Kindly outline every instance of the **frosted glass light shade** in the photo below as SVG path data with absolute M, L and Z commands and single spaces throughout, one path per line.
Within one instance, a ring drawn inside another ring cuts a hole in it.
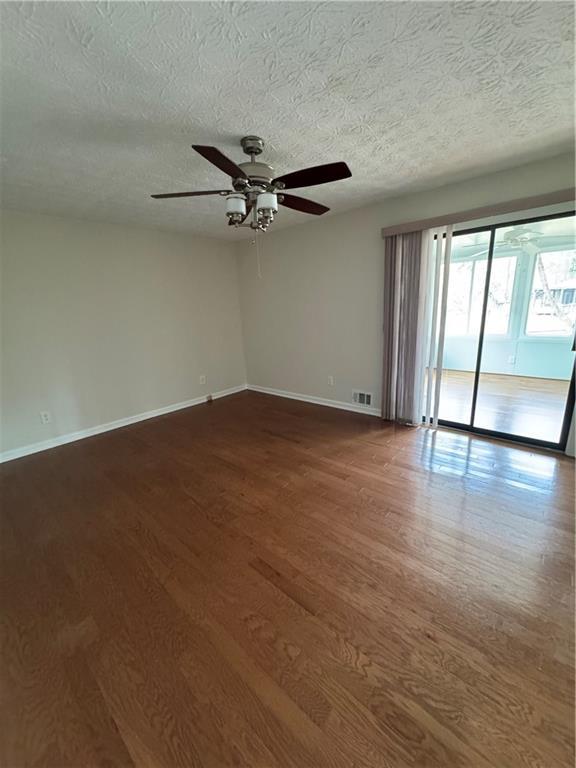
M 243 217 L 246 213 L 246 202 L 244 197 L 240 195 L 231 195 L 226 198 L 226 215 L 237 214 Z
M 278 211 L 277 195 L 273 193 L 262 193 L 258 195 L 257 202 L 257 208 L 258 212 L 265 210 L 274 212 Z

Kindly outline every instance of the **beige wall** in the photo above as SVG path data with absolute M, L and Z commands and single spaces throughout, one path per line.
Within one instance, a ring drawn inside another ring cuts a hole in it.
M 1 222 L 2 276 L 2 394 L 1 450 L 9 451 L 231 388 L 245 383 L 350 404 L 352 388 L 372 391 L 380 404 L 383 247 L 380 231 L 382 226 L 570 187 L 574 182 L 574 157 L 562 156 L 540 163 L 396 199 L 267 234 L 262 240 L 262 279 L 258 279 L 254 247 L 247 241 L 239 244 L 40 215 L 4 212 Z M 41 425 L 39 411 L 51 411 L 52 423 Z M 322 200 L 321 187 L 304 193 Z M 199 376 L 207 375 L 207 385 L 200 385 Z
M 386 200 L 374 206 L 309 221 L 304 225 L 270 233 L 262 237 L 262 279 L 258 279 L 254 247 L 247 241 L 238 246 L 242 312 L 248 379 L 250 384 L 349 403 L 353 388 L 374 392 L 379 406 L 381 382 L 381 340 L 383 285 L 383 243 L 380 230 L 384 226 L 567 188 L 574 185 L 574 156 L 563 155 L 545 161 L 412 195 Z M 301 192 L 322 201 L 322 187 Z M 334 386 L 329 385 L 328 376 L 334 376 Z
M 3 213 L 0 232 L 2 251 L 2 451 L 10 450 L 243 384 L 246 380 L 241 334 L 236 259 L 229 243 L 62 218 L 16 213 Z M 51 410 L 52 422 L 42 426 L 38 412 Z M 200 375 L 207 375 L 207 385 L 199 384 Z

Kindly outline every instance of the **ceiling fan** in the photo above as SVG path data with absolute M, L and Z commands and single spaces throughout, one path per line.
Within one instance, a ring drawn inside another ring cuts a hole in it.
M 240 143 L 245 154 L 250 155 L 250 161 L 237 164 L 227 157 L 214 146 L 192 145 L 193 149 L 230 177 L 233 189 L 223 190 L 182 192 L 151 195 L 156 199 L 177 198 L 207 195 L 219 195 L 226 198 L 226 215 L 230 226 L 248 226 L 255 230 L 266 231 L 278 210 L 278 204 L 307 214 L 322 215 L 330 209 L 321 204 L 305 198 L 285 193 L 284 190 L 327 183 L 351 177 L 351 172 L 345 162 L 337 162 L 308 168 L 275 177 L 273 167 L 254 159 L 264 150 L 264 141 L 258 136 L 246 136 L 241 139 Z
M 534 229 L 530 229 L 528 224 L 520 224 L 516 226 L 507 227 L 501 238 L 496 240 L 496 246 L 504 244 L 515 246 L 519 246 L 531 242 L 536 242 L 544 238 L 548 241 L 551 240 L 562 240 L 568 238 L 570 233 L 547 233 Z M 469 248 L 478 247 L 479 243 L 468 243 L 470 244 L 459 245 L 458 248 Z

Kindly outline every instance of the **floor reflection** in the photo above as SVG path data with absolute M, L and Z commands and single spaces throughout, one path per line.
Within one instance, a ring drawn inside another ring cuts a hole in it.
M 570 381 L 481 373 L 479 382 L 475 421 L 475 427 L 552 442 L 559 442 Z M 466 424 L 470 422 L 474 381 L 474 372 L 443 370 L 439 417 L 443 420 Z

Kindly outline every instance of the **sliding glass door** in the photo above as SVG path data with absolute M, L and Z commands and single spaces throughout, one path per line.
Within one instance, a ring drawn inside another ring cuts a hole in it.
M 442 380 L 438 415 L 440 420 L 469 425 L 472 421 L 472 409 L 474 397 L 475 370 L 477 366 L 486 278 L 491 234 L 488 229 L 465 234 L 455 234 L 452 239 L 446 312 Z
M 567 433 L 568 416 L 573 406 L 574 337 L 576 321 L 576 220 L 574 214 L 564 214 L 543 219 L 535 219 L 454 234 L 450 263 L 439 417 L 441 423 L 551 447 L 563 447 Z

